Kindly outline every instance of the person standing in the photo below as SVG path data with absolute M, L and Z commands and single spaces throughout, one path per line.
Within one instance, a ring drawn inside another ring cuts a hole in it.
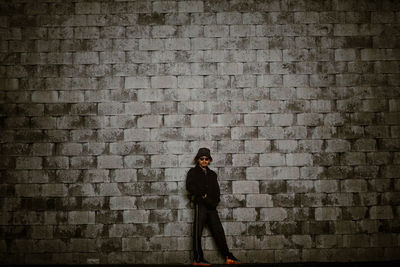
M 217 174 L 212 170 L 208 166 L 212 160 L 209 149 L 204 147 L 199 149 L 193 161 L 196 166 L 192 168 L 187 172 L 186 187 L 191 200 L 194 204 L 194 209 L 193 236 L 193 252 L 194 260 L 193 265 L 209 266 L 210 264 L 204 257 L 201 245 L 201 240 L 203 228 L 207 224 L 213 236 L 220 251 L 224 257 L 226 264 L 240 264 L 239 260 L 232 255 L 229 250 L 227 244 L 223 227 L 222 225 L 216 208 L 220 201 L 220 190 L 217 178 Z

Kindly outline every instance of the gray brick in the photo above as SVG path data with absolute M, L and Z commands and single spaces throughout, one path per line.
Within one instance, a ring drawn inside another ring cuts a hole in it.
M 35 143 L 37 144 L 33 144 L 31 150 L 32 155 L 37 156 L 49 156 L 53 154 L 54 144 L 50 143 Z M 13 153 L 15 152 L 14 150 Z
M 259 193 L 259 182 L 257 181 L 233 181 L 232 184 L 232 190 L 234 194 L 244 194 Z
M 150 86 L 150 82 L 148 77 L 126 77 L 125 80 L 125 87 L 126 89 L 137 88 L 149 88 Z
M 316 192 L 324 192 L 328 193 L 337 192 L 339 187 L 338 186 L 338 181 L 336 180 L 320 180 L 314 182 L 314 185 Z
M 78 14 L 99 14 L 100 12 L 100 3 L 96 3 L 96 2 L 94 3 L 76 3 L 75 8 L 75 13 Z
M 259 100 L 261 101 L 257 101 L 257 111 L 260 112 L 271 113 L 275 113 L 280 112 L 282 103 L 280 101 L 272 100 Z
M 354 61 L 356 58 L 356 50 L 352 49 L 336 49 L 335 52 L 335 60 L 338 61 Z
M 218 114 L 217 116 L 216 114 L 217 120 L 216 126 L 225 126 L 238 125 L 242 124 L 241 122 L 242 120 L 240 115 L 236 114 Z
M 154 114 L 172 114 L 177 112 L 177 104 L 176 102 L 168 101 L 166 102 L 160 102 L 152 103 L 151 109 L 151 113 Z M 165 119 L 165 116 L 164 117 Z
M 126 223 L 148 223 L 149 221 L 149 219 L 150 211 L 146 210 L 126 210 L 124 211 L 123 212 L 123 222 Z
M 73 186 L 69 186 L 69 189 L 68 187 L 69 193 L 68 191 L 69 196 L 95 196 L 94 190 L 94 186 L 91 184 L 74 184 Z M 90 180 L 91 181 L 97 181 L 99 180 L 93 179 Z M 88 181 L 89 181 L 89 179 L 87 179 Z
M 121 193 L 118 187 L 118 184 L 116 183 L 111 183 L 107 184 L 100 184 L 100 188 L 99 193 L 100 196 L 121 196 Z
M 341 190 L 344 192 L 367 192 L 367 184 L 366 180 L 358 179 L 347 179 L 342 182 L 341 183 Z
M 286 209 L 282 208 L 261 208 L 260 211 L 260 220 L 263 221 L 284 221 L 287 217 L 288 215 Z
M 95 222 L 95 212 L 93 211 L 72 211 L 68 212 L 68 223 L 71 224 L 94 224 Z
M 253 208 L 238 208 L 233 210 L 233 217 L 235 221 L 253 221 L 256 219 L 257 215 L 257 213 L 255 209 Z
M 177 10 L 177 2 L 173 1 L 155 1 L 153 4 L 153 12 L 160 13 L 176 12 Z
M 136 168 L 145 167 L 146 165 L 146 160 L 145 156 L 139 155 L 128 155 L 123 158 L 124 166 L 130 168 Z
M 256 27 L 253 25 L 231 25 L 229 28 L 229 30 L 230 36 L 235 37 L 243 37 L 256 36 Z
M 223 222 L 222 224 L 224 229 L 226 229 L 225 231 L 227 236 L 234 235 L 242 235 L 245 233 L 246 229 L 246 224 L 241 222 Z
M 163 145 L 163 151 L 168 154 L 178 154 L 182 153 L 189 152 L 189 143 L 184 141 L 165 141 Z
M 216 68 L 217 68 L 215 63 L 192 63 L 191 66 L 191 72 L 198 75 L 215 75 L 216 73 Z
M 341 214 L 341 210 L 340 208 L 332 207 L 321 207 L 315 209 L 315 218 L 317 221 L 326 220 L 335 220 L 340 219 Z
M 32 94 L 32 101 L 34 102 L 45 103 L 49 103 L 58 102 L 58 93 L 54 91 L 34 91 Z
M 190 99 L 194 99 L 198 101 L 205 101 L 213 99 L 215 99 L 215 89 L 199 89 L 195 88 L 195 89 L 190 90 Z M 206 110 L 203 112 L 207 113 Z M 206 107 L 206 105 L 203 106 Z
M 278 126 L 289 126 L 293 124 L 293 122 L 292 124 L 294 118 L 293 114 L 271 114 L 270 119 L 271 117 L 271 125 Z
M 182 102 L 178 103 L 178 113 L 189 114 L 201 113 L 204 112 L 204 102 L 198 101 L 188 101 L 186 102 Z
M 311 248 L 313 244 L 313 242 L 310 235 L 293 235 L 292 238 L 292 242 L 298 246 L 300 246 L 302 248 Z
M 158 195 L 167 195 L 176 194 L 178 189 L 178 185 L 176 182 L 172 181 L 168 182 L 152 182 L 151 185 L 151 189 L 150 187 L 151 194 Z
M 309 180 L 303 181 L 299 181 L 289 180 L 291 181 L 287 181 L 287 187 L 288 191 L 298 193 L 302 193 L 313 192 L 314 190 L 314 185 L 313 181 Z
M 149 50 L 163 50 L 164 48 L 164 41 L 161 39 L 139 39 L 139 49 L 142 50 L 148 51 Z
M 52 239 L 53 237 L 53 226 L 34 226 L 32 229 L 32 238 L 35 239 Z
M 18 157 L 16 160 L 16 169 L 42 169 L 42 163 L 43 161 L 41 157 Z
M 225 140 L 220 140 L 222 141 L 218 141 L 218 151 L 221 153 L 238 153 L 243 152 L 243 144 L 241 141 Z
M 266 114 L 245 114 L 244 116 L 244 120 L 245 126 L 266 126 L 270 116 Z
M 165 171 L 165 180 L 168 181 L 183 181 L 185 176 L 186 176 L 187 170 L 188 169 L 176 168 L 166 168 Z
M 233 82 L 236 87 L 244 88 L 245 87 L 255 87 L 256 83 L 256 76 L 252 75 L 237 75 L 235 78 L 235 80 Z
M 176 59 L 176 53 L 173 51 L 153 51 L 152 54 L 152 63 L 171 63 L 175 61 Z M 145 69 L 144 68 L 145 74 L 150 75 L 148 74 L 157 75 L 159 71 L 161 65 L 151 65 L 152 68 L 150 69 Z
M 243 74 L 243 64 L 239 63 L 218 63 L 217 66 L 218 74 L 223 75 L 239 75 Z
M 315 126 L 320 125 L 323 120 L 323 116 L 322 114 L 314 113 L 300 113 L 302 114 L 297 114 L 297 123 L 300 125 Z
M 165 100 L 169 101 L 173 100 L 174 101 L 181 101 L 190 99 L 190 90 L 186 89 L 165 89 Z
M 259 161 L 260 166 L 282 166 L 286 165 L 286 160 L 284 154 L 278 153 L 269 153 L 267 154 L 260 154 Z
M 136 197 L 130 196 L 118 196 L 114 197 L 110 197 L 110 209 L 113 210 L 125 210 L 136 209 Z
M 179 76 L 177 82 L 178 88 L 203 88 L 203 77 L 201 76 Z
M 247 194 L 246 197 L 246 207 L 273 207 L 272 196 L 268 194 Z
M 298 179 L 299 177 L 299 168 L 297 167 L 274 167 L 273 170 L 273 177 L 275 177 L 278 179 Z
M 281 75 L 259 75 L 261 76 L 257 76 L 257 87 L 271 87 L 282 86 L 284 83 L 283 79 Z M 287 82 L 286 81 L 285 86 L 288 86 Z
M 124 130 L 124 141 L 150 141 L 150 130 L 148 129 L 128 129 Z
M 152 88 L 176 88 L 177 86 L 177 78 L 174 76 L 156 76 L 151 78 L 151 84 Z
M 167 127 L 183 127 L 189 125 L 190 119 L 191 118 L 187 115 L 165 115 L 164 118 L 164 125 Z
M 125 113 L 128 114 L 136 115 L 143 114 L 149 114 L 151 111 L 151 107 L 150 103 L 134 102 L 129 102 L 131 103 L 126 103 L 124 104 L 125 108 Z
M 202 25 L 207 24 L 216 24 L 216 17 L 215 13 L 208 13 L 204 12 L 206 13 L 197 13 L 191 14 L 191 24 L 198 24 Z
M 39 194 L 40 187 L 39 184 L 28 185 L 26 184 L 17 184 L 15 187 L 16 196 L 23 197 L 33 197 Z
M 199 25 L 181 25 L 178 30 L 179 36 L 186 37 L 201 37 L 203 34 L 203 27 Z
M 99 54 L 96 52 L 75 52 L 73 55 L 73 60 L 74 64 L 99 64 Z
M 341 158 L 341 162 L 342 161 L 344 165 L 365 165 L 366 161 L 365 153 L 359 152 L 345 152 Z
M 229 36 L 229 26 L 223 25 L 208 25 L 204 26 L 204 36 L 207 37 L 225 37 Z
M 165 236 L 186 236 L 190 234 L 192 230 L 191 225 L 187 223 L 180 223 L 172 222 L 170 223 L 166 223 L 164 227 L 164 232 Z
M 214 38 L 208 38 L 196 37 L 191 39 L 191 48 L 197 50 L 205 50 L 216 49 L 217 45 L 216 39 Z
M 184 135 L 183 130 L 180 128 L 158 128 L 160 129 L 154 128 L 155 129 L 151 129 L 151 137 L 150 135 L 151 141 L 165 141 L 170 140 L 172 139 L 169 137 L 173 136 L 173 138 L 172 140 L 182 140 Z
M 55 157 L 54 156 L 52 157 L 45 157 L 44 160 L 43 164 L 44 168 L 49 169 L 68 169 L 69 167 L 69 161 L 68 157 L 63 157 L 59 156 Z
M 98 111 L 99 115 L 115 115 L 122 114 L 124 111 L 124 105 L 121 103 L 116 103 L 112 102 L 110 103 L 99 103 L 98 106 Z
M 249 113 L 257 111 L 258 105 L 257 107 L 257 102 L 253 101 L 232 101 L 231 104 L 231 108 L 233 113 Z
M 244 147 L 244 151 L 247 153 L 262 153 L 270 150 L 270 142 L 265 140 L 245 140 Z
M 208 50 L 204 51 L 204 61 L 207 62 L 227 62 L 229 59 L 229 55 L 228 50 Z
M 140 117 L 139 117 L 137 121 L 137 124 L 138 128 L 157 128 L 161 126 L 162 124 L 162 116 L 158 115 L 144 115 Z
M 205 111 L 206 113 L 217 114 L 227 113 L 231 112 L 231 107 L 228 102 L 224 101 L 206 101 L 205 104 Z M 201 91 L 203 89 L 194 89 L 197 91 Z M 216 123 L 213 123 L 213 127 L 215 124 Z
M 393 211 L 391 206 L 372 206 L 370 209 L 370 218 L 373 219 L 392 219 L 393 217 Z
M 246 170 L 246 179 L 249 180 L 264 180 L 269 179 L 272 175 L 272 170 L 271 168 L 261 167 L 247 167 Z
M 258 155 L 256 154 L 233 154 L 232 159 L 232 165 L 235 166 L 254 166 L 258 160 Z
M 286 154 L 286 164 L 289 166 L 311 166 L 313 163 L 313 159 L 311 154 L 305 153 L 288 153 L 290 154 Z
M 233 127 L 231 131 L 232 137 L 232 139 L 237 139 L 241 140 L 246 139 L 251 139 L 257 137 L 257 128 L 255 127 Z
M 181 12 L 195 13 L 204 11 L 204 5 L 203 1 L 187 1 L 183 2 L 178 2 L 178 11 Z
M 154 168 L 177 167 L 178 165 L 178 157 L 175 155 L 152 155 L 151 158 L 151 167 Z
M 238 12 L 220 12 L 222 13 L 217 13 L 217 24 L 241 24 L 242 22 L 242 14 Z
M 280 139 L 284 138 L 284 134 L 283 129 L 282 127 L 258 127 L 258 137 L 261 139 Z
M 338 239 L 337 235 L 320 235 L 316 236 L 316 247 L 319 248 L 329 248 L 336 247 L 340 241 L 338 241 Z

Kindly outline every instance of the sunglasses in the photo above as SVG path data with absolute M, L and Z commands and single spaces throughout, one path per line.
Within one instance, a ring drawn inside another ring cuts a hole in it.
M 207 161 L 211 160 L 207 157 L 202 157 L 200 158 L 199 159 L 199 160 L 203 161 Z

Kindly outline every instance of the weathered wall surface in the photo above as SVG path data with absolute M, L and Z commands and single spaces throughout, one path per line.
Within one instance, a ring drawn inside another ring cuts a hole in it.
M 205 145 L 212 150 L 214 160 L 211 167 L 218 172 L 223 196 L 219 209 L 229 244 L 236 256 L 246 262 L 399 260 L 400 233 L 400 89 L 400 1 L 341 0 L 155 1 L 4 1 L 0 2 L 0 207 L 0 260 L 4 263 L 85 263 L 89 262 L 112 263 L 190 263 L 192 210 L 185 193 L 185 175 L 198 148 Z M 208 231 L 203 239 L 207 258 L 214 263 L 222 262 Z

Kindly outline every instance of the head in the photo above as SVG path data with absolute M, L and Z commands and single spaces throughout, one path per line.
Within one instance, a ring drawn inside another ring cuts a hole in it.
M 212 158 L 210 154 L 210 150 L 207 148 L 200 148 L 197 153 L 193 161 L 194 164 L 198 164 L 203 168 L 208 166 L 212 160 Z

